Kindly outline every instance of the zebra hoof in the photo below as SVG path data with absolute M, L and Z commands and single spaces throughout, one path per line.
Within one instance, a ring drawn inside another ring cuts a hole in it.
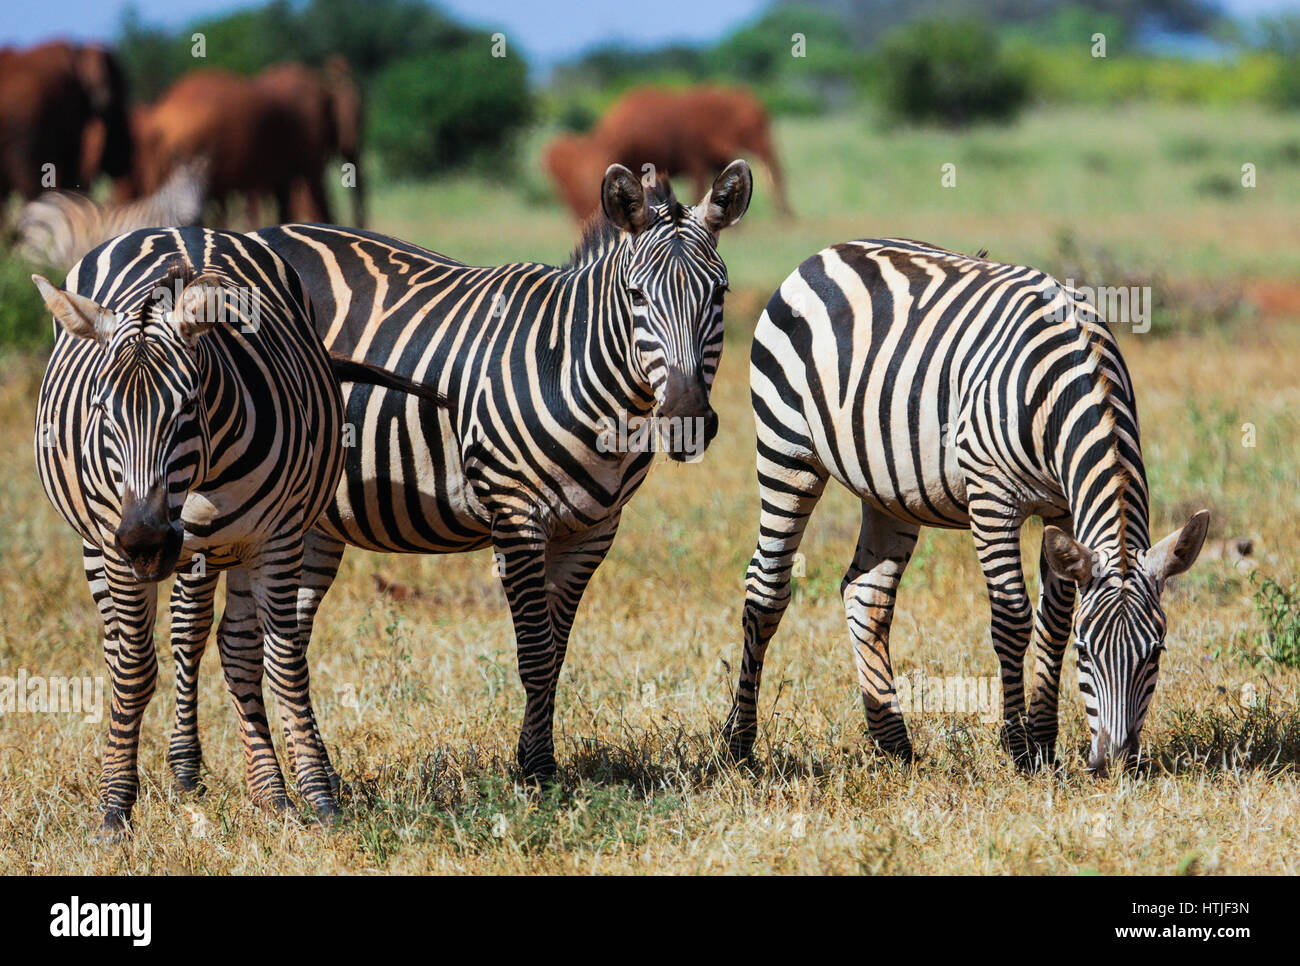
M 130 834 L 130 809 L 109 808 L 105 810 L 100 824 L 95 834 L 95 840 L 103 844 L 116 844 L 125 840 Z
M 723 725 L 720 732 L 720 737 L 725 743 L 727 754 L 731 761 L 737 764 L 747 762 L 751 757 L 757 734 L 757 723 L 737 724 L 737 712 L 733 709 L 727 720 Z
M 518 756 L 518 762 L 525 781 L 540 787 L 552 785 L 555 781 L 558 769 L 554 756 L 549 752 L 527 756 L 521 751 Z
M 332 801 L 309 802 L 309 814 L 308 819 L 311 826 L 318 829 L 327 829 L 337 826 L 343 817 L 343 811 Z
M 205 785 L 197 771 L 173 771 L 173 788 L 179 794 L 188 796 L 201 797 L 206 795 L 207 790 Z
M 904 765 L 910 765 L 914 763 L 916 758 L 913 748 L 908 740 L 901 742 L 882 743 L 876 742 L 876 747 L 880 752 Z
M 1029 745 L 1022 759 L 1017 762 L 1018 766 L 1022 772 L 1033 773 L 1046 770 L 1050 771 L 1056 767 L 1057 763 L 1055 741 L 1050 743 L 1033 741 Z
M 286 792 L 281 791 L 253 799 L 253 804 L 259 809 L 270 816 L 283 816 L 291 811 L 290 803 Z

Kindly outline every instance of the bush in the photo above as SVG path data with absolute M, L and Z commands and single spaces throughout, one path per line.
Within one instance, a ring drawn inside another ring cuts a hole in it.
M 881 43 L 879 77 L 882 106 L 896 120 L 911 122 L 937 122 L 957 126 L 983 119 L 1005 121 L 1015 116 L 1028 100 L 1029 88 L 1026 71 L 1005 57 L 996 34 L 986 26 L 973 21 L 920 21 L 891 33 Z
M 1257 614 L 1264 626 L 1263 632 L 1257 635 L 1255 642 L 1261 655 L 1271 662 L 1287 667 L 1300 667 L 1300 593 L 1294 584 L 1288 588 L 1267 576 L 1252 574 L 1252 582 L 1255 586 L 1254 601 Z
M 511 150 L 520 131 L 531 121 L 533 112 L 524 63 L 516 54 L 500 58 L 492 57 L 486 34 L 481 41 L 447 51 L 402 59 L 380 72 L 373 85 L 369 104 L 371 142 L 387 173 L 398 176 L 421 176 L 470 165 L 501 171 L 509 167 Z
M 27 350 L 53 345 L 52 321 L 31 278 L 33 268 L 21 260 L 6 253 L 0 253 L 0 350 L 14 349 Z M 62 278 L 50 277 L 60 283 Z

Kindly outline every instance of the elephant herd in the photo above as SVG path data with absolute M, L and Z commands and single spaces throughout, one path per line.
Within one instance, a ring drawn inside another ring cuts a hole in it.
M 113 179 L 115 202 L 148 196 L 159 189 L 177 167 L 200 158 L 207 158 L 208 194 L 218 221 L 229 221 L 236 196 L 246 200 L 250 220 L 259 224 L 258 204 L 273 200 L 278 220 L 334 221 L 324 184 L 335 158 L 352 167 L 334 169 L 351 180 L 354 224 L 365 224 L 364 196 L 359 175 L 363 102 L 345 60 L 334 56 L 319 71 L 296 63 L 274 64 L 252 78 L 215 68 L 198 68 L 182 76 L 152 104 L 130 105 L 125 73 L 115 54 L 101 46 L 51 42 L 27 49 L 0 48 L 0 202 L 16 192 L 28 201 L 50 188 L 86 191 L 100 173 Z
M 114 181 L 113 200 L 117 205 L 154 196 L 180 168 L 202 162 L 210 224 L 230 225 L 241 216 L 253 225 L 262 225 L 261 204 L 272 200 L 277 221 L 335 222 L 325 183 L 334 176 L 350 189 L 351 225 L 365 227 L 365 196 L 360 171 L 363 101 L 346 60 L 336 54 L 317 70 L 298 63 L 275 64 L 250 77 L 202 66 L 180 77 L 152 104 L 130 104 L 125 73 L 115 54 L 101 46 L 51 42 L 23 50 L 0 48 L 0 204 L 14 191 L 29 201 L 51 187 L 84 192 L 101 173 Z M 750 155 L 767 165 L 779 210 L 789 215 L 781 168 L 772 144 L 767 113 L 754 95 L 743 89 L 701 86 L 678 90 L 650 87 L 633 89 L 614 102 L 588 133 L 557 136 L 541 158 L 559 194 L 580 222 L 592 215 L 602 176 L 612 162 L 640 171 L 648 161 L 660 172 L 693 180 L 698 193 L 734 157 Z M 239 198 L 247 206 L 241 213 L 232 208 Z

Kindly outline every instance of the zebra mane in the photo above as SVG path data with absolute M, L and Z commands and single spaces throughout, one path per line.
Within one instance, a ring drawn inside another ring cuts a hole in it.
M 182 253 L 177 253 L 169 258 L 165 264 L 163 275 L 157 284 L 174 289 L 178 282 L 181 288 L 187 286 L 195 278 L 195 268 L 188 258 Z
M 624 233 L 600 209 L 582 225 L 580 241 L 572 251 L 565 267 L 571 269 L 590 265 L 617 247 Z M 651 225 L 667 219 L 675 225 L 687 214 L 687 208 L 679 203 L 666 176 L 660 176 L 653 187 L 646 190 L 646 201 L 654 213 Z
M 1103 435 L 1109 440 L 1108 451 L 1114 470 L 1111 487 L 1115 493 L 1116 527 L 1120 551 L 1118 564 L 1121 572 L 1128 571 L 1128 554 L 1124 552 L 1128 542 L 1129 500 L 1131 474 L 1121 457 L 1118 441 L 1115 436 L 1117 422 L 1113 392 L 1113 383 L 1103 363 L 1104 347 L 1099 331 L 1080 325 L 1080 332 L 1088 348 L 1088 364 L 1093 377 L 1093 393 L 1097 398 L 1097 404 L 1101 411 L 1099 426 Z

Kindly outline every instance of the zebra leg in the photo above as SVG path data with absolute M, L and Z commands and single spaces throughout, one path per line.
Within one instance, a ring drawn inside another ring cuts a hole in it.
M 238 717 L 246 767 L 246 778 L 251 800 L 256 804 L 271 811 L 286 811 L 289 803 L 284 779 L 278 762 L 269 728 L 262 687 L 264 669 L 263 642 L 246 568 L 239 567 L 226 572 L 226 607 L 217 633 L 224 677 Z
M 846 616 L 853 642 L 860 689 L 871 736 L 878 747 L 907 761 L 912 760 L 912 748 L 896 696 L 889 652 L 889 637 L 897 588 L 917 541 L 919 527 L 896 520 L 864 504 L 860 535 L 853 561 L 841 584 Z
M 301 585 L 297 597 L 297 628 L 299 646 L 305 654 L 312 638 L 315 618 L 320 605 L 335 579 L 346 547 L 344 543 L 313 529 L 305 536 Z M 340 791 L 340 781 L 338 773 L 326 757 L 326 766 L 332 793 L 337 797 Z M 325 746 L 317 726 L 314 735 L 315 742 L 322 750 Z M 291 745 L 288 752 L 292 756 L 293 750 Z M 313 726 L 317 722 L 313 714 Z
M 731 756 L 738 761 L 749 757 L 757 734 L 757 702 L 766 650 L 784 614 L 791 595 L 790 581 L 794 560 L 810 516 L 824 489 L 828 474 L 820 465 L 784 457 L 779 462 L 767 455 L 760 438 L 759 470 L 761 507 L 758 542 L 746 574 L 746 595 L 742 619 L 744 649 L 733 705 L 721 731 Z
M 326 750 L 321 740 L 310 697 L 310 684 L 306 650 L 298 635 L 297 602 L 303 559 L 303 535 L 293 531 L 268 541 L 257 558 L 248 564 L 250 584 L 263 637 L 263 653 L 272 690 L 278 707 L 299 793 L 320 819 L 329 819 L 339 814 L 329 778 L 331 768 Z
M 558 673 L 555 639 L 547 588 L 547 546 L 545 537 L 527 520 L 508 518 L 494 522 L 493 539 L 498 571 L 511 611 L 516 637 L 518 668 L 526 697 L 525 715 L 517 750 L 518 763 L 526 779 L 549 780 L 556 772 L 552 727 L 554 709 L 553 682 Z
M 101 835 L 113 836 L 125 831 L 138 795 L 138 754 L 139 734 L 144 712 L 156 688 L 157 658 L 153 637 L 157 600 L 156 584 L 140 584 L 128 570 L 115 568 L 97 549 L 91 554 L 88 547 L 84 563 L 93 594 L 105 619 L 105 654 L 112 685 L 110 729 L 102 767 L 100 805 L 103 815 Z
M 621 516 L 621 510 L 615 512 L 610 518 L 566 545 L 550 544 L 548 548 L 547 583 L 547 599 L 553 638 L 554 661 L 549 686 L 549 703 L 553 714 L 558 684 L 576 611 L 592 576 L 607 554 L 615 537 Z
M 1071 621 L 1076 595 L 1075 584 L 1052 572 L 1040 550 L 1039 572 L 1042 587 L 1034 624 L 1035 670 L 1031 693 L 1029 717 L 1030 752 L 1033 765 L 1055 765 L 1058 731 L 1058 705 L 1060 678 L 1064 656 L 1071 630 Z M 1047 521 L 1071 532 L 1070 520 Z
M 1017 766 L 1023 769 L 1029 765 L 1023 673 L 1032 625 L 1032 618 L 1020 555 L 1020 516 L 1002 501 L 972 494 L 970 502 L 971 528 L 979 561 L 985 577 L 991 609 L 991 637 L 999 662 L 1003 693 L 1003 744 Z
M 185 573 L 178 574 L 170 597 L 172 651 L 176 672 L 176 703 L 175 724 L 169 741 L 168 758 L 175 787 L 183 793 L 201 790 L 200 775 L 202 759 L 198 727 L 197 674 L 213 621 L 214 597 L 220 573 L 214 572 L 201 576 Z

